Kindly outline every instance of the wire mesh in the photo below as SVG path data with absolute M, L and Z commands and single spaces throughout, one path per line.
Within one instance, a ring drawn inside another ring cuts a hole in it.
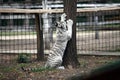
M 35 23 L 35 16 L 32 14 L 6 14 L 6 15 L 3 13 L 2 13 L 0 18 L 4 18 L 0 20 L 2 21 L 3 20 L 5 21 L 1 22 L 0 38 L 0 53 L 7 54 L 9 54 L 10 55 L 14 53 L 14 54 L 23 53 L 31 53 L 33 54 L 37 52 L 36 50 L 37 48 L 36 44 L 37 44 L 36 36 Z M 6 24 L 3 23 L 6 22 Z M 2 58 L 4 58 L 3 56 Z M 6 59 L 6 56 L 5 57 Z
M 120 14 L 119 10 L 115 11 L 101 11 L 93 13 L 86 13 L 86 15 L 81 14 L 83 15 L 78 14 L 78 19 L 77 17 L 78 21 L 76 30 L 77 28 L 77 49 L 78 53 L 85 54 L 97 54 L 99 55 L 101 53 L 107 54 L 107 52 L 109 56 L 110 52 L 114 53 L 117 52 L 119 53 L 120 49 L 120 21 L 119 17 L 120 19 Z M 87 21 L 80 21 L 82 20 L 86 19 L 85 20 Z
M 108 56 L 111 52 L 113 53 L 118 52 L 119 54 L 120 50 L 120 10 L 114 10 L 110 11 L 106 11 L 90 12 L 77 13 L 76 21 L 77 20 L 76 34 L 77 40 L 76 38 L 77 45 L 76 43 L 77 49 L 77 53 L 80 54 L 94 54 L 98 55 L 102 53 L 102 54 L 106 54 L 107 52 Z M 11 13 L 0 13 L 0 63 L 4 63 L 16 61 L 17 58 L 19 54 L 23 53 L 27 53 L 35 55 L 34 58 L 36 58 L 37 48 L 37 36 L 35 20 L 35 16 L 34 14 L 18 13 L 13 13 L 9 12 Z M 42 18 L 44 17 L 41 17 L 42 22 L 41 25 L 43 28 L 44 42 L 44 52 L 45 54 L 49 54 L 49 52 L 53 45 L 55 41 L 56 37 L 56 32 L 55 34 L 56 29 L 54 23 L 60 19 L 60 14 L 49 13 L 47 18 L 48 18 L 49 27 L 47 31 L 44 31 L 47 29 L 44 27 L 44 21 Z M 15 7 L 16 8 L 40 8 L 42 7 L 38 5 L 40 5 L 43 3 L 39 3 L 32 1 L 33 2 L 29 2 L 23 1 L 25 2 L 19 2 L 19 5 L 13 5 L 13 7 L 11 7 L 11 4 L 14 2 L 8 2 L 7 1 L 6 6 L 0 6 L 0 8 L 7 8 L 5 7 L 11 8 Z M 58 7 L 53 6 L 53 10 L 55 8 L 60 8 Z M 3 3 L 2 1 L 0 4 L 2 5 Z M 15 3 L 18 1 L 16 0 L 17 1 L 13 3 Z M 62 2 L 59 3 L 62 4 Z M 34 6 L 29 6 L 32 5 Z

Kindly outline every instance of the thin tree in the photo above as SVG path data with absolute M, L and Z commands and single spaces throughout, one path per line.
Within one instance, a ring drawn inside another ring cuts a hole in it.
M 76 16 L 77 4 L 77 0 L 63 0 L 64 6 L 64 11 L 67 15 L 67 19 L 72 19 L 73 20 L 72 35 L 72 39 L 69 41 L 68 42 L 65 52 L 63 58 L 63 66 L 68 67 L 68 69 L 70 65 L 72 68 L 75 68 L 79 66 L 79 63 L 77 58 L 77 54 L 76 41 Z

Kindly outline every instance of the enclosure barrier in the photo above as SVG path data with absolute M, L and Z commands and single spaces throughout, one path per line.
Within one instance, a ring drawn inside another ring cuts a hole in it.
M 44 56 L 44 53 L 47 54 L 49 53 L 49 49 L 45 49 L 44 46 L 44 42 L 43 37 L 44 39 L 43 32 L 42 22 L 41 18 L 43 13 L 46 13 L 53 14 L 53 18 L 55 19 L 56 14 L 60 14 L 63 13 L 63 9 L 23 9 L 5 8 L 0 8 L 0 20 L 1 18 L 0 24 L 4 24 L 1 26 L 3 26 L 0 31 L 0 62 L 8 61 L 10 62 L 15 59 L 15 54 L 17 59 L 18 54 L 16 53 L 31 53 L 35 55 L 34 58 L 36 58 L 36 52 L 38 57 L 37 59 L 41 59 L 42 56 Z M 85 8 L 77 9 L 77 16 L 87 16 L 88 18 L 89 16 L 88 21 L 84 21 L 84 20 L 88 20 L 85 17 L 80 18 L 78 17 L 77 20 L 76 36 L 77 38 L 77 52 L 78 54 L 97 55 L 119 55 L 120 45 L 120 7 L 100 7 L 98 8 Z M 53 42 L 50 43 L 53 44 L 55 39 L 54 29 L 53 32 Z M 109 14 L 114 15 L 116 16 L 109 16 L 111 18 L 108 18 L 108 16 L 105 18 L 106 14 L 107 16 Z M 100 22 L 98 18 L 102 19 L 101 20 Z M 8 21 L 4 21 L 5 18 Z M 20 21 L 17 21 L 17 19 L 20 19 Z M 105 16 L 102 17 L 103 13 Z M 13 24 L 17 26 L 10 25 Z M 101 54 L 101 50 L 103 54 Z M 6 22 L 9 21 L 9 23 Z M 10 16 L 13 15 L 15 16 Z M 109 53 L 112 52 L 111 54 Z
M 33 13 L 31 14 L 35 13 L 33 14 L 38 13 L 40 14 L 41 13 L 63 13 L 63 9 L 22 9 L 8 8 L 0 8 L 0 13 Z M 78 7 L 77 11 L 78 13 L 85 12 L 92 12 L 105 11 L 116 10 L 120 10 L 120 7 L 100 7 L 96 8 L 81 8 L 79 9 Z

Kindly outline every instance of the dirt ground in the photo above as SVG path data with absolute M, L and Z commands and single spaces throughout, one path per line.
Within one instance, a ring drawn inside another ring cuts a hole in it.
M 109 63 L 116 61 L 120 59 L 120 56 L 79 56 L 78 59 L 80 63 L 80 67 L 76 69 L 72 69 L 71 67 L 68 69 L 60 70 L 56 69 L 46 70 L 40 70 L 28 71 L 24 71 L 20 68 L 23 67 L 24 67 L 28 69 L 31 68 L 40 68 L 44 65 L 45 61 L 43 61 L 39 62 L 35 61 L 31 63 L 23 63 L 19 64 L 15 62 L 10 63 L 12 64 L 2 63 L 0 65 L 0 80 L 65 80 L 69 78 L 70 80 L 70 77 L 77 75 L 83 75 L 83 76 L 89 73 L 97 68 L 107 64 L 111 64 Z

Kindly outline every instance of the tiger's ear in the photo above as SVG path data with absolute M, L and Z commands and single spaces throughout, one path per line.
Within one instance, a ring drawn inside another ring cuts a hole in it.
M 60 16 L 62 17 L 66 17 L 67 16 L 66 13 L 64 13 Z
M 61 16 L 61 21 L 65 21 L 66 20 L 66 16 L 67 16 L 64 12 Z

